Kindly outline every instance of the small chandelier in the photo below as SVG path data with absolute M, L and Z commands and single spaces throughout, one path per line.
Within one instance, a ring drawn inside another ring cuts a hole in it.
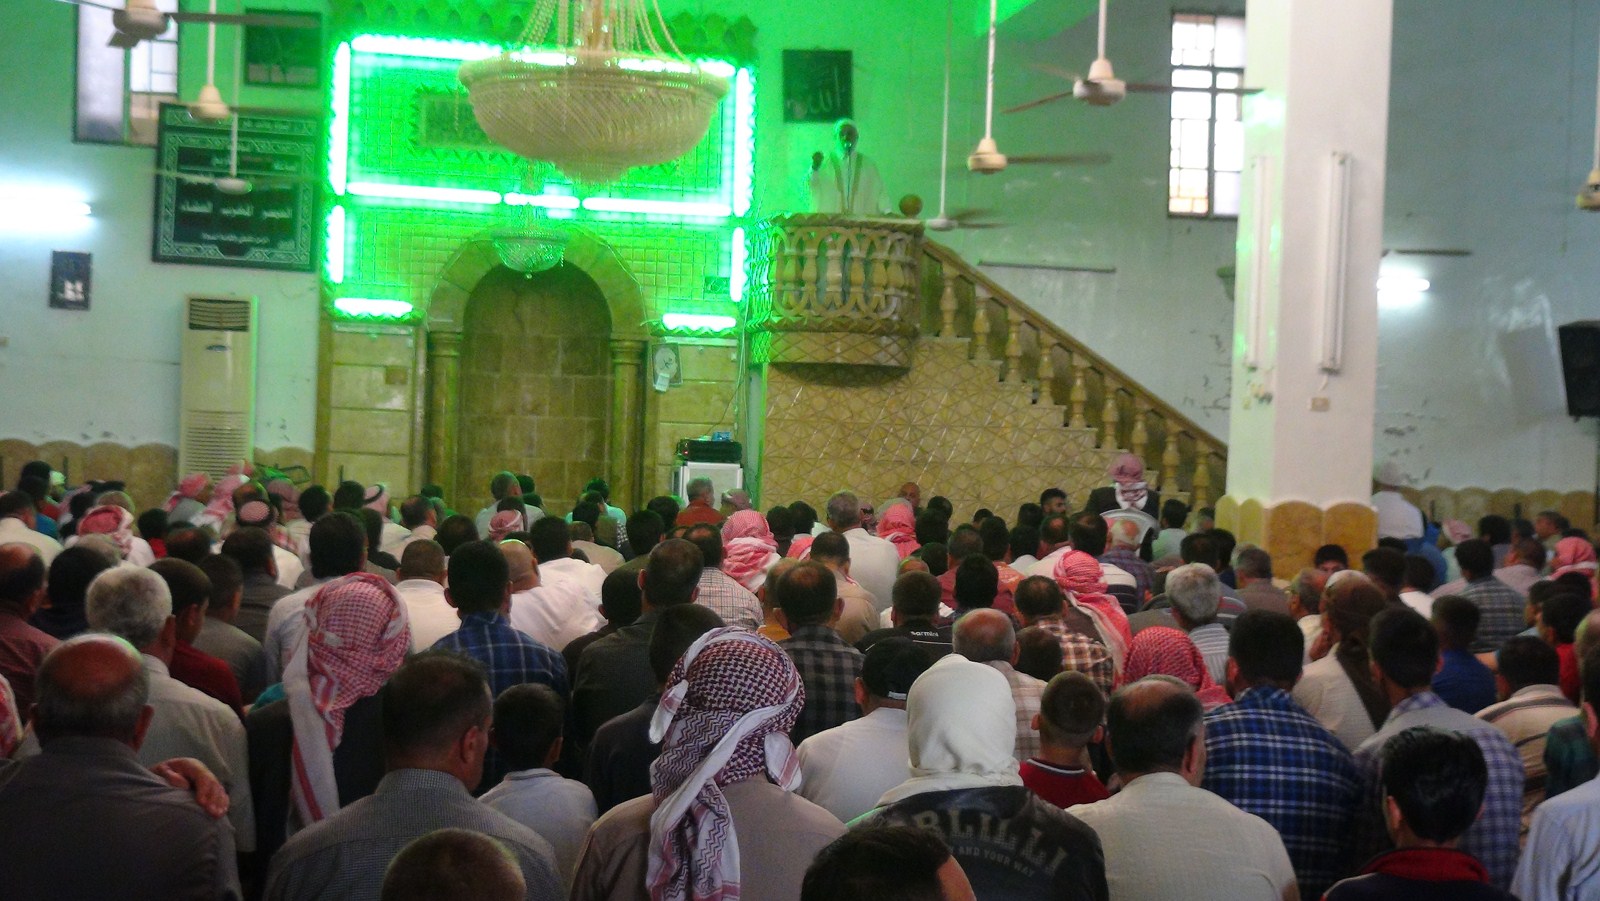
M 488 236 L 497 256 L 506 267 L 531 278 L 534 274 L 554 268 L 562 263 L 565 249 L 570 237 L 566 232 L 551 229 L 527 228 L 529 229 L 497 231 Z
M 528 24 L 519 39 L 524 48 L 462 65 L 457 76 L 467 88 L 477 121 L 492 140 L 525 158 L 551 162 L 575 180 L 600 183 L 615 180 L 630 168 L 667 162 L 690 152 L 705 135 L 718 102 L 727 92 L 729 83 L 685 59 L 671 38 L 655 0 L 535 0 Z M 554 46 L 534 46 L 553 31 Z

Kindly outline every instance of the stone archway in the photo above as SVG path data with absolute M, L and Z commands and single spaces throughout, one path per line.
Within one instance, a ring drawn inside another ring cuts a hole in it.
M 610 359 L 612 383 L 608 446 L 613 503 L 628 510 L 640 503 L 643 467 L 643 356 L 648 338 L 640 285 L 609 245 L 587 231 L 573 228 L 564 261 L 584 271 L 603 295 L 611 318 Z M 502 264 L 488 239 L 475 239 L 463 244 L 442 270 L 430 298 L 427 316 L 427 376 L 425 481 L 450 486 L 456 483 L 459 462 L 461 361 L 467 304 L 473 291 L 484 276 Z

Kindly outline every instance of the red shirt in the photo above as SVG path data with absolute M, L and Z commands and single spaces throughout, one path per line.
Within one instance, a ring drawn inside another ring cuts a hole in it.
M 172 677 L 228 705 L 236 711 L 241 710 L 243 705 L 241 693 L 232 670 L 224 661 L 200 651 L 186 642 L 178 641 L 168 668 Z
M 1042 799 L 1064 809 L 1073 805 L 1092 803 L 1110 798 L 1110 794 L 1094 773 L 1083 769 L 1063 767 L 1031 757 L 1020 765 L 1020 774 L 1024 785 Z
M 994 609 L 1000 610 L 1012 618 L 1014 622 L 1020 622 L 1020 615 L 1015 606 L 1012 588 L 1017 584 L 1007 585 L 1002 573 L 993 605 Z M 941 588 L 941 602 L 953 609 L 958 609 L 954 595 L 954 591 L 957 567 L 951 567 L 938 578 Z M 1011 569 L 1007 564 L 1006 569 Z
M 1560 687 L 1564 695 L 1575 704 L 1580 704 L 1581 687 L 1581 681 L 1578 663 L 1575 653 L 1575 647 L 1573 643 L 1565 643 L 1556 645 L 1560 667 Z
M 677 515 L 674 526 L 689 526 L 703 523 L 720 524 L 724 518 L 720 512 L 709 504 L 698 500 L 693 500 Z

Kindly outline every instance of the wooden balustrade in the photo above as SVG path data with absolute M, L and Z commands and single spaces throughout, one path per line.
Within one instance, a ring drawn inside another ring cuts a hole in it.
M 1144 457 L 1160 489 L 1169 495 L 1186 493 L 1194 506 L 1212 505 L 1222 493 L 1221 479 L 1226 470 L 1227 445 L 1139 384 L 942 245 L 924 241 L 925 266 L 937 267 L 938 278 L 930 278 L 927 289 L 930 306 L 936 294 L 940 338 L 970 337 L 973 360 L 1002 360 L 997 376 L 1004 383 L 1022 383 L 1035 373 L 1038 403 L 1064 403 L 1067 427 L 1093 430 L 1099 448 L 1125 448 Z M 995 335 L 995 314 L 1003 315 L 1003 340 Z

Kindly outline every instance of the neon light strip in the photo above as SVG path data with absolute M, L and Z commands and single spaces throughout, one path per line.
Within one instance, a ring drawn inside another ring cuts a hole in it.
M 744 67 L 737 72 L 735 83 L 733 160 L 732 209 L 734 216 L 743 217 L 749 213 L 753 191 L 754 121 L 754 94 L 753 75 L 750 69 Z
M 703 329 L 713 331 L 725 331 L 733 329 L 738 321 L 732 316 L 693 314 L 667 313 L 662 316 L 662 324 L 669 329 L 683 329 L 688 330 Z
M 502 196 L 499 192 L 483 190 L 447 188 L 399 184 L 356 182 L 348 184 L 348 193 L 356 196 L 380 198 L 468 204 L 496 205 L 502 202 Z
M 540 207 L 551 210 L 577 210 L 580 205 L 578 198 L 565 195 L 548 194 L 532 195 L 517 193 L 507 193 L 503 197 L 504 204 L 513 205 L 522 205 Z
M 746 286 L 746 275 L 747 253 L 745 228 L 735 227 L 732 234 L 729 286 L 730 299 L 736 303 L 742 301 Z
M 339 45 L 335 55 L 332 84 L 329 150 L 329 182 L 336 196 L 345 193 L 348 174 L 350 121 L 349 116 L 351 81 L 351 45 L 347 42 Z
M 339 298 L 334 301 L 334 308 L 347 315 L 356 316 L 367 316 L 389 318 L 403 318 L 410 315 L 414 308 L 412 303 L 400 300 L 372 298 Z
M 325 253 L 325 274 L 329 282 L 335 285 L 343 284 L 345 276 L 346 244 L 346 213 L 343 205 L 335 205 L 328 214 Z
M 731 208 L 724 203 L 677 201 L 642 200 L 618 198 L 590 197 L 583 200 L 581 205 L 583 209 L 598 212 L 661 214 L 703 218 L 729 218 L 732 214 Z
M 503 48 L 485 43 L 368 34 L 355 37 L 350 43 L 353 49 L 359 52 L 386 55 L 459 60 L 463 61 L 483 59 L 497 55 Z

